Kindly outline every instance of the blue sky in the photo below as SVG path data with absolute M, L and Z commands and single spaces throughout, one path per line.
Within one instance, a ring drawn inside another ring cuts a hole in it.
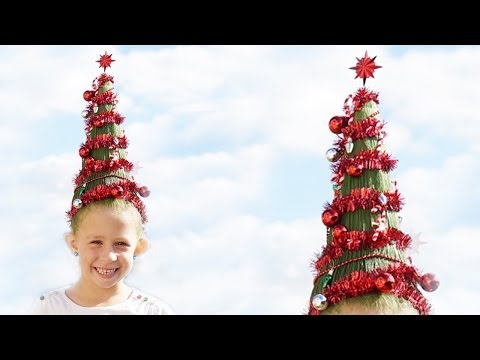
M 102 70 L 95 61 L 106 51 L 116 60 L 107 72 L 114 76 L 119 112 L 126 117 L 124 128 L 130 142 L 128 159 L 138 165 L 137 180 L 149 186 L 153 193 L 145 200 L 150 220 L 146 227 L 152 249 L 137 260 L 128 282 L 169 302 L 179 314 L 303 314 L 312 286 L 311 258 L 325 245 L 325 229 L 320 218 L 325 203 L 332 200 L 330 164 L 324 154 L 336 139 L 327 127 L 330 117 L 341 114 L 344 99 L 362 85 L 350 68 L 367 51 L 381 67 L 366 86 L 380 94 L 379 114 L 386 123 L 385 146 L 399 163 L 391 174 L 404 198 L 402 230 L 425 242 L 413 255 L 414 264 L 423 272 L 435 272 L 442 283 L 436 292 L 426 294 L 437 314 L 480 314 L 480 286 L 478 260 L 480 228 L 476 213 L 480 196 L 477 181 L 480 172 L 478 136 L 480 129 L 477 113 L 480 46 L 198 46 L 0 46 L 0 106 L 0 146 L 2 173 L 0 180 L 0 246 L 0 286 L 5 294 L 0 301 L 1 314 L 23 314 L 41 292 L 76 281 L 78 274 L 77 259 L 71 255 L 62 239 L 68 229 L 65 215 L 73 190 L 72 179 L 81 164 L 77 149 L 85 139 L 82 112 L 86 104 L 82 96 Z

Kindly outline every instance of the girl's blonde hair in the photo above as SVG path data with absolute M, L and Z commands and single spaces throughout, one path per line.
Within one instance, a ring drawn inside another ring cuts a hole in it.
M 419 315 L 418 311 L 414 308 L 410 302 L 402 298 L 386 293 L 374 293 L 358 297 L 347 298 L 338 304 L 328 306 L 321 314 L 324 315 L 352 315 L 356 314 L 361 315 Z
M 142 222 L 142 218 L 139 212 L 135 206 L 130 202 L 122 199 L 116 198 L 108 198 L 102 200 L 96 201 L 90 204 L 79 209 L 75 216 L 71 220 L 70 225 L 71 231 L 75 234 L 78 230 L 86 214 L 88 214 L 92 209 L 100 207 L 111 209 L 119 213 L 124 212 L 128 212 L 136 219 L 137 227 L 137 234 L 139 239 L 144 237 L 144 228 Z

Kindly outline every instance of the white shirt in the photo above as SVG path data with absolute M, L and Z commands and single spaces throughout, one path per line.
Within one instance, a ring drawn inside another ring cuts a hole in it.
M 31 315 L 175 315 L 173 309 L 163 301 L 134 288 L 128 299 L 118 304 L 110 306 L 92 307 L 86 307 L 78 305 L 68 298 L 65 292 L 70 286 L 65 286 L 42 295 L 34 301 L 31 311 Z

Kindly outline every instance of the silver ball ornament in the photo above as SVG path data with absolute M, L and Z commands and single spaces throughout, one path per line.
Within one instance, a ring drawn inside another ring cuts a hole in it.
M 335 148 L 331 148 L 327 150 L 326 155 L 325 155 L 327 160 L 331 162 L 335 162 L 338 161 L 341 155 L 341 153 Z
M 326 297 L 322 294 L 316 294 L 312 299 L 311 301 L 313 306 L 315 309 L 320 311 L 325 310 L 328 306 L 328 301 Z
M 72 204 L 76 209 L 80 209 L 83 205 L 82 200 L 77 198 L 78 199 L 74 199 Z

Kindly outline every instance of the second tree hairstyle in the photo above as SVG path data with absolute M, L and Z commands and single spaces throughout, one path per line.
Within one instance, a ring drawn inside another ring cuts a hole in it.
M 404 205 L 404 201 L 397 187 L 397 182 L 392 180 L 389 173 L 396 167 L 397 161 L 387 153 L 384 145 L 385 131 L 378 107 L 379 95 L 365 87 L 366 79 L 372 77 L 375 70 L 382 67 L 375 63 L 376 57 L 370 58 L 365 51 L 365 56 L 357 60 L 356 66 L 351 68 L 356 71 L 356 78 L 363 78 L 363 86 L 345 100 L 342 115 L 332 117 L 328 124 L 330 131 L 339 137 L 326 153 L 326 159 L 331 162 L 333 190 L 333 200 L 325 205 L 322 220 L 327 229 L 326 243 L 318 257 L 312 260 L 315 274 L 308 309 L 309 315 L 331 314 L 431 314 L 431 306 L 422 293 L 436 290 L 440 283 L 432 273 L 420 274 L 408 253 L 413 238 L 401 230 L 401 219 L 398 214 Z

